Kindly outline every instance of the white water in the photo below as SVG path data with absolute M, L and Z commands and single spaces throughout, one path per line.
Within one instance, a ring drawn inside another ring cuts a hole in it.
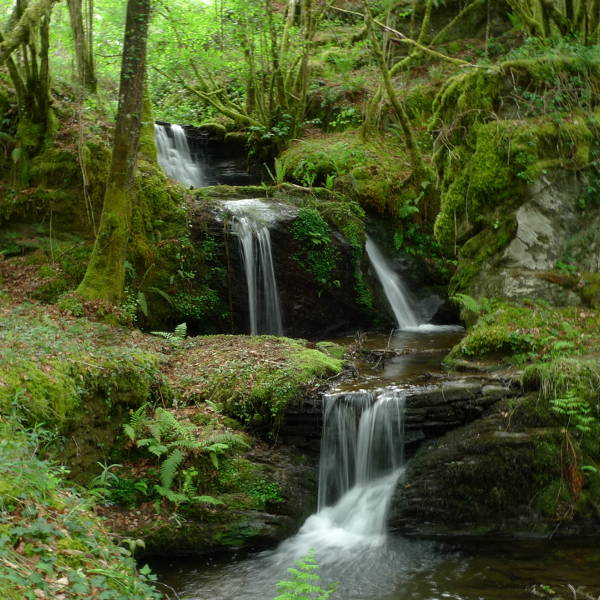
M 413 307 L 409 292 L 405 287 L 398 274 L 394 272 L 374 242 L 367 236 L 366 247 L 367 255 L 382 285 L 386 297 L 394 314 L 398 329 L 417 328 L 421 323 Z
M 184 129 L 180 125 L 174 124 L 170 125 L 171 136 L 167 126 L 155 124 L 155 131 L 158 154 L 158 162 L 167 176 L 179 182 L 186 187 L 201 187 L 205 185 L 201 166 L 193 160 Z
M 314 550 L 324 586 L 333 580 L 339 587 L 335 597 L 345 600 L 388 599 L 410 573 L 431 568 L 437 559 L 430 544 L 387 537 L 386 518 L 394 490 L 404 471 L 403 433 L 404 391 L 392 387 L 377 390 L 330 394 L 324 397 L 324 420 L 321 453 L 319 491 L 320 510 L 307 519 L 297 534 L 283 542 L 277 549 L 231 565 L 213 574 L 208 570 L 191 577 L 183 590 L 186 598 L 192 600 L 229 600 L 234 597 L 249 600 L 267 600 L 277 595 L 276 582 L 290 577 L 287 570 L 297 560 Z
M 246 277 L 250 331 L 252 335 L 264 334 L 283 335 L 282 317 L 273 261 L 269 228 L 276 220 L 277 214 L 268 203 L 257 199 L 226 201 L 225 208 L 233 215 L 232 232 L 238 239 L 240 252 Z

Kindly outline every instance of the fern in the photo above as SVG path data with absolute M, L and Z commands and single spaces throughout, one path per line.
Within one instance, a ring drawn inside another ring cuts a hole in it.
M 194 496 L 193 499 L 195 502 L 199 502 L 208 504 L 217 505 L 222 505 L 226 504 L 222 501 L 212 496 L 206 495 L 203 495 L 199 496 Z
M 458 304 L 462 308 L 477 314 L 482 314 L 482 307 L 480 301 L 466 294 L 457 293 L 450 299 L 454 302 Z
M 327 600 L 336 590 L 337 586 L 333 584 L 324 589 L 320 584 L 319 566 L 316 562 L 314 556 L 314 550 L 310 550 L 306 556 L 296 561 L 296 568 L 289 568 L 287 572 L 291 575 L 290 579 L 278 582 L 276 587 L 284 593 L 277 596 L 274 600 Z
M 160 479 L 162 487 L 170 489 L 171 487 L 179 466 L 184 460 L 186 456 L 184 452 L 179 449 L 175 449 L 162 463 L 160 467 Z
M 187 325 L 185 322 L 176 326 L 173 332 L 152 331 L 151 334 L 163 338 L 172 344 L 177 345 L 187 337 Z
M 124 432 L 130 439 L 133 442 L 143 428 L 144 425 L 147 420 L 146 412 L 148 407 L 148 403 L 145 403 L 135 411 L 131 413 L 129 423 L 122 426 L 124 431 Z
M 186 502 L 190 500 L 186 495 L 176 492 L 172 490 L 158 485 L 154 486 L 155 491 L 168 500 L 173 503 L 177 505 Z

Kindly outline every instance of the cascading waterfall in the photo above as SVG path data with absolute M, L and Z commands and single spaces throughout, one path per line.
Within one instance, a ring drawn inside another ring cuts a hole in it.
M 171 135 L 169 135 L 168 126 L 155 124 L 155 131 L 158 154 L 158 162 L 167 176 L 179 182 L 186 187 L 201 187 L 205 185 L 201 166 L 192 157 L 184 128 L 174 123 L 170 127 Z
M 319 510 L 307 520 L 296 536 L 283 543 L 276 554 L 289 561 L 291 555 L 298 557 L 312 548 L 316 549 L 319 559 L 323 563 L 355 559 L 356 550 L 381 546 L 385 541 L 386 516 L 395 487 L 403 472 L 404 452 L 404 430 L 403 423 L 405 391 L 397 387 L 378 390 L 331 394 L 324 397 L 324 420 L 319 469 Z
M 233 215 L 232 232 L 238 239 L 240 252 L 246 277 L 250 331 L 252 335 L 266 334 L 283 335 L 282 317 L 271 248 L 269 225 L 275 221 L 277 216 L 268 203 L 255 199 L 227 201 L 224 206 Z
M 367 236 L 366 247 L 367 255 L 382 285 L 386 297 L 392 309 L 399 329 L 405 329 L 418 327 L 420 322 L 410 301 L 410 295 L 400 278 L 392 269 L 374 242 Z

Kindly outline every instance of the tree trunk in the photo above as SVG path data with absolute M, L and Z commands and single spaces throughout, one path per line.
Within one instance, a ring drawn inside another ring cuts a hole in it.
M 88 30 L 87 33 L 84 26 L 84 22 L 82 0 L 67 0 L 70 17 L 71 28 L 74 44 L 77 72 L 79 83 L 92 93 L 96 91 L 97 84 L 96 80 L 92 47 L 92 41 L 87 39 L 92 36 L 91 25 L 92 22 L 89 14 L 86 21 Z M 88 4 L 88 11 L 92 10 Z
M 89 300 L 102 300 L 117 305 L 122 297 L 124 282 L 124 265 L 127 249 L 132 206 L 132 198 L 142 117 L 147 39 L 151 0 L 128 0 L 120 83 L 119 102 L 114 137 L 111 168 L 107 184 L 98 236 L 83 280 L 77 290 L 80 296 Z
M 0 44 L 0 65 L 3 64 L 13 51 L 18 47 L 26 42 L 31 30 L 38 26 L 44 16 L 49 17 L 53 5 L 60 0 L 32 0 L 24 9 L 17 22 L 9 31 L 5 33 L 4 39 Z

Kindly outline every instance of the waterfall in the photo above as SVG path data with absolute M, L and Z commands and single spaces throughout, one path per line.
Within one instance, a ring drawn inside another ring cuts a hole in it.
M 246 279 L 250 330 L 251 335 L 265 334 L 283 335 L 282 318 L 273 262 L 269 226 L 277 219 L 277 215 L 267 202 L 255 199 L 225 201 L 225 207 L 233 215 L 232 232 L 237 237 Z
M 410 296 L 399 276 L 392 269 L 374 242 L 367 236 L 366 247 L 367 254 L 374 269 L 382 285 L 386 297 L 392 309 L 399 329 L 404 329 L 418 327 L 420 323 L 409 300 Z
M 309 517 L 297 535 L 283 543 L 276 555 L 289 559 L 290 555 L 300 556 L 312 548 L 317 549 L 319 560 L 323 563 L 355 558 L 357 550 L 382 546 L 386 539 L 386 519 L 391 499 L 397 483 L 403 472 L 404 452 L 404 411 L 405 391 L 396 387 L 377 390 L 330 394 L 324 397 L 324 419 L 319 468 L 319 501 L 318 512 Z
M 179 182 L 186 187 L 201 187 L 205 185 L 201 167 L 192 157 L 184 129 L 179 125 L 173 124 L 169 127 L 155 123 L 155 131 L 158 154 L 158 162 L 167 176 Z

